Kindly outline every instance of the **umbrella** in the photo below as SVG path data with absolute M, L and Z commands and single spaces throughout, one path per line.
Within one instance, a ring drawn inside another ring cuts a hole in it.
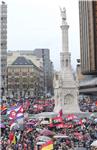
M 64 139 L 69 138 L 70 138 L 70 137 L 63 134 L 58 134 L 60 135 L 55 135 L 54 138 L 66 138 Z
M 97 140 L 95 141 L 91 144 L 91 146 L 95 146 L 97 149 Z
M 37 142 L 36 145 L 41 145 L 45 144 L 45 142 Z
M 5 125 L 2 123 L 0 123 L 0 128 L 5 128 Z
M 49 122 L 45 120 L 41 121 L 41 124 L 45 124 L 43 125 L 49 124 Z
M 38 138 L 37 136 L 37 141 L 44 141 L 45 142 L 51 140 L 51 138 L 47 136 L 39 136 Z
M 43 129 L 45 130 L 41 130 L 40 133 L 41 134 L 46 136 L 53 135 L 54 135 L 54 132 L 51 131 L 47 129 Z

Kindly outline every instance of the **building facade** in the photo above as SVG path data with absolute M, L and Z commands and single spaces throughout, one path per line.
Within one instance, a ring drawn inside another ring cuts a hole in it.
M 53 64 L 50 60 L 50 50 L 48 49 L 35 49 L 34 51 L 33 49 L 33 54 L 40 58 L 42 58 L 43 62 L 44 76 L 44 89 L 45 93 L 43 94 L 50 93 L 52 96 L 53 94 L 53 73 L 54 73 L 53 69 L 54 71 Z
M 81 69 L 82 73 L 87 75 L 88 74 L 93 75 L 97 75 L 97 1 L 79 1 L 79 14 L 80 30 L 80 45 L 81 61 Z
M 0 86 L 1 84 L 0 90 L 1 96 L 5 96 L 6 94 L 6 77 L 7 73 L 6 75 L 7 71 L 7 4 L 6 6 L 5 2 L 2 2 L 0 5 L 0 21 L 1 19 L 0 24 L 0 69 L 1 67 L 0 74 Z
M 31 60 L 26 58 L 27 57 L 22 56 L 18 56 L 11 64 L 8 64 L 7 69 L 8 74 L 7 77 L 7 89 L 8 95 L 11 95 L 16 97 L 17 96 L 23 96 L 21 97 L 30 96 L 34 96 L 38 97 L 42 96 L 44 91 L 43 90 L 43 70 L 35 65 Z

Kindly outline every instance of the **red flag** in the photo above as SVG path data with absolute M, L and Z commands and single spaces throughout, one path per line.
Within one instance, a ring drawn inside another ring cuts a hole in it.
M 14 133 L 12 132 L 9 133 L 9 138 L 11 144 L 12 139 L 13 141 Z
M 15 136 L 13 132 L 10 132 L 9 134 L 9 138 L 11 145 L 12 143 L 16 144 L 16 140 Z
M 12 110 L 9 115 L 9 119 L 15 119 L 16 118 L 16 114 L 17 114 L 15 110 Z
M 63 118 L 61 117 L 54 117 L 53 119 L 52 117 L 52 122 L 55 123 L 62 123 L 63 122 Z
M 23 113 L 24 111 L 23 110 L 23 106 L 21 105 L 18 111 L 18 113 Z

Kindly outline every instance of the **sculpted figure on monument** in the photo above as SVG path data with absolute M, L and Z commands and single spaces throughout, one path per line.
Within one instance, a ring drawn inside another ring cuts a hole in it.
M 62 8 L 60 8 L 61 14 L 63 20 L 66 20 L 66 10 L 64 6 L 62 10 Z
M 71 94 L 67 94 L 64 98 L 64 104 L 69 105 L 71 105 L 73 102 L 73 96 Z

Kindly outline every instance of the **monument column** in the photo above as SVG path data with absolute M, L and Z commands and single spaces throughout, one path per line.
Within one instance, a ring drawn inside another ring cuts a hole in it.
M 79 113 L 80 111 L 78 104 L 78 91 L 76 81 L 74 79 L 71 67 L 71 55 L 69 51 L 68 44 L 69 46 L 68 41 L 68 32 L 69 26 L 66 21 L 66 11 L 64 7 L 62 10 L 61 8 L 62 25 L 60 26 L 62 31 L 62 50 L 60 54 L 60 59 L 61 69 L 60 71 L 58 80 L 56 80 L 58 84 L 54 88 L 56 98 L 55 100 L 59 102 L 55 104 L 55 112 L 59 112 L 60 110 L 61 109 L 62 109 L 64 114 L 73 113 Z M 56 90 L 58 94 L 56 96 Z
M 62 52 L 68 52 L 68 30 L 69 26 L 66 21 L 66 11 L 64 7 L 63 10 L 61 9 L 62 25 L 60 26 L 62 30 Z
M 68 39 L 68 32 L 69 26 L 66 21 L 66 11 L 64 7 L 63 9 L 61 9 L 62 24 L 60 27 L 61 27 L 62 33 L 62 52 L 60 54 L 60 60 L 61 66 L 61 70 L 63 73 L 63 67 L 66 71 L 66 69 L 71 68 L 71 60 L 69 50 L 68 44 L 69 46 Z

